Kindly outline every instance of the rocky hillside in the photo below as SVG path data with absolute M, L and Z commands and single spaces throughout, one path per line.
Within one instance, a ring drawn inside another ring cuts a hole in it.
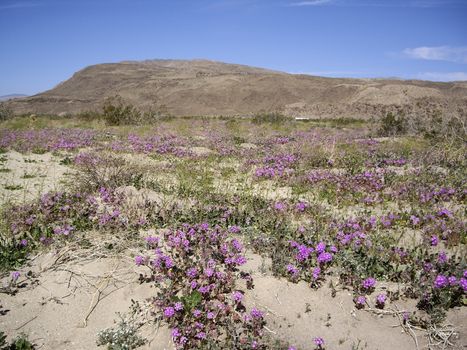
M 296 116 L 317 117 L 371 117 L 392 110 L 402 110 L 406 113 L 430 113 L 437 110 L 447 113 L 456 113 L 467 108 L 467 82 L 443 83 L 378 79 L 355 79 L 329 78 L 291 74 L 247 66 L 202 60 L 152 60 L 139 62 L 127 62 L 93 65 L 77 72 L 71 78 L 48 91 L 29 97 L 8 101 L 9 106 L 17 113 L 77 113 L 83 111 L 100 109 L 105 98 L 119 94 L 124 100 L 141 108 L 161 109 L 174 115 L 246 115 L 261 111 L 279 111 Z

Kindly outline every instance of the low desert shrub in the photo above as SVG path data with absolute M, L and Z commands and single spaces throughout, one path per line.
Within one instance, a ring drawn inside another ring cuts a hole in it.
M 381 136 L 398 136 L 403 135 L 407 132 L 408 128 L 407 120 L 405 116 L 401 114 L 397 114 L 389 112 L 380 119 L 379 126 L 378 134 Z
M 75 190 L 87 193 L 95 192 L 101 188 L 112 189 L 122 186 L 135 186 L 137 189 L 141 187 L 144 173 L 141 167 L 121 157 L 112 154 L 108 154 L 92 152 L 84 152 L 78 154 L 74 159 L 74 163 L 79 170 L 73 182 L 72 186 Z
M 263 113 L 258 113 L 253 116 L 252 121 L 255 124 L 271 123 L 276 124 L 281 124 L 292 120 L 292 119 L 280 113 L 276 112 L 261 112 Z
M 5 334 L 4 333 L 0 331 L 0 350 L 31 350 L 35 349 L 35 348 L 34 344 L 29 341 L 27 336 L 26 335 L 22 333 L 15 338 L 10 344 L 7 343 Z
M 108 328 L 98 333 L 97 345 L 100 346 L 107 345 L 107 349 L 112 350 L 129 350 L 137 348 L 145 344 L 146 340 L 138 334 L 138 331 L 144 323 L 144 322 L 140 320 L 140 316 L 141 310 L 138 303 L 132 300 L 132 305 L 130 308 L 130 312 L 126 315 L 118 315 L 120 319 L 118 323 L 115 327 Z
M 137 110 L 137 108 L 130 104 L 125 103 L 122 97 L 117 95 L 117 96 L 108 98 L 104 101 L 103 110 L 103 118 L 108 125 L 113 126 L 125 125 L 140 124 L 142 116 L 140 111 Z
M 9 119 L 13 117 L 13 111 L 4 103 L 0 103 L 0 122 L 2 122 Z

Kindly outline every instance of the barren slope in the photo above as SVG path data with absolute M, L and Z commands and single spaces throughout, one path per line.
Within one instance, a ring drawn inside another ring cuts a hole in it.
M 394 80 L 326 78 L 304 75 L 296 75 L 246 66 L 201 60 L 186 61 L 180 60 L 153 60 L 138 62 L 127 62 L 94 65 L 77 72 L 68 80 L 60 84 L 53 89 L 30 97 L 9 102 L 10 106 L 18 113 L 75 113 L 86 110 L 99 109 L 105 97 L 120 95 L 129 102 L 140 107 L 147 108 L 151 107 L 162 108 L 175 115 L 241 115 L 254 113 L 262 110 L 275 111 L 279 110 L 290 114 L 317 117 L 338 117 L 343 116 L 368 117 L 390 110 L 401 108 L 409 112 L 424 111 L 438 109 L 443 111 L 456 113 L 459 107 L 463 108 L 467 107 L 467 82 L 445 83 Z

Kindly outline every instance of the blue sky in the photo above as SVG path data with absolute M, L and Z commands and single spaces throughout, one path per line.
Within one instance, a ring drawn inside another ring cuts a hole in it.
M 51 88 L 85 66 L 98 63 L 159 58 L 175 58 L 182 59 L 201 58 L 270 68 L 289 72 L 328 76 L 355 77 L 401 77 L 444 81 L 451 80 L 467 80 L 467 0 L 185 0 L 0 0 L 0 95 L 15 93 L 33 94 Z

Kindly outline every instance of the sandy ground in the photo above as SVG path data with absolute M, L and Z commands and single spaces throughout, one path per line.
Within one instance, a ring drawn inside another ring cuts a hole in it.
M 66 156 L 55 156 L 50 153 L 40 154 L 21 154 L 15 151 L 10 151 L 0 155 L 2 160 L 0 163 L 0 172 L 0 205 L 12 201 L 18 203 L 37 198 L 40 194 L 59 189 L 64 181 L 67 177 L 67 173 L 71 171 L 69 167 L 60 164 L 60 160 Z
M 118 319 L 117 312 L 127 312 L 132 300 L 143 302 L 156 293 L 153 285 L 137 283 L 140 270 L 133 265 L 131 257 L 132 252 L 126 251 L 115 257 L 96 256 L 90 251 L 78 251 L 65 247 L 59 250 L 42 253 L 33 260 L 28 267 L 23 269 L 20 281 L 27 284 L 14 296 L 1 294 L 2 309 L 10 310 L 4 316 L 0 316 L 0 327 L 10 338 L 23 331 L 42 349 L 96 349 L 97 332 L 114 325 L 114 321 Z M 354 308 L 350 291 L 341 291 L 333 298 L 329 287 L 325 286 L 315 291 L 305 283 L 294 284 L 282 279 L 273 278 L 268 268 L 269 262 L 256 255 L 249 253 L 249 263 L 243 269 L 253 272 L 255 288 L 246 294 L 247 307 L 255 306 L 265 311 L 268 324 L 268 332 L 273 336 L 285 340 L 302 349 L 312 349 L 312 338 L 319 336 L 326 340 L 327 349 L 373 349 L 377 350 L 416 349 L 414 339 L 402 330 L 396 317 L 391 315 L 379 316 L 363 310 L 358 311 Z M 140 331 L 150 342 L 141 349 L 174 349 L 168 329 L 151 324 L 152 316 L 147 314 L 148 324 Z M 455 309 L 449 312 L 448 320 L 458 326 L 459 336 L 456 349 L 460 349 L 467 344 L 465 314 Z M 413 301 L 399 301 L 395 304 L 388 305 L 388 309 L 414 310 Z M 423 333 L 417 332 L 420 349 L 426 348 L 426 339 Z M 27 277 L 28 270 L 33 274 Z M 1 282 L 7 283 L 8 277 Z
M 142 285 L 137 282 L 139 275 L 130 259 L 124 257 L 114 258 L 97 257 L 74 260 L 63 263 L 59 261 L 63 258 L 75 253 L 65 249 L 61 251 L 45 253 L 34 259 L 28 269 L 23 269 L 19 283 L 25 282 L 27 286 L 23 288 L 14 296 L 2 294 L 1 303 L 4 309 L 9 310 L 6 315 L 0 317 L 0 329 L 12 337 L 23 331 L 40 349 L 98 349 L 96 342 L 98 332 L 113 326 L 118 319 L 117 313 L 128 312 L 132 299 L 143 302 L 154 293 L 154 287 L 148 284 Z M 159 328 L 147 329 L 141 331 L 151 342 L 143 348 L 160 350 L 172 348 L 169 329 Z M 34 277 L 27 277 L 28 270 L 34 273 Z M 2 283 L 7 283 L 8 277 Z

